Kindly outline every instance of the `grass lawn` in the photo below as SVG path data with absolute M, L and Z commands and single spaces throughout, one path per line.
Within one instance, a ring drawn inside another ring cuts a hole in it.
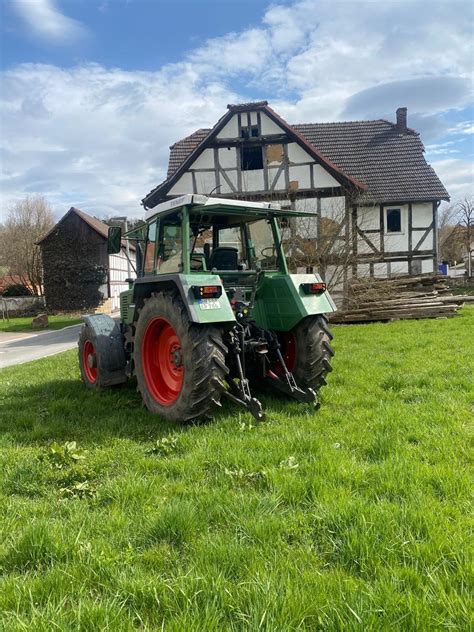
M 73 317 L 65 315 L 48 315 L 49 327 L 46 329 L 37 330 L 32 328 L 31 323 L 34 317 L 20 317 L 10 318 L 9 321 L 0 319 L 0 332 L 32 332 L 54 330 L 61 329 L 68 326 L 77 324 L 82 322 L 81 317 Z
M 334 327 L 336 358 L 320 411 L 280 399 L 264 399 L 269 420 L 257 425 L 248 414 L 228 404 L 211 422 L 196 426 L 168 425 L 142 408 L 134 385 L 93 394 L 80 385 L 75 351 L 0 371 L 0 608 L 3 630 L 79 630 L 264 631 L 309 630 L 466 630 L 470 629 L 469 582 L 469 423 L 473 415 L 474 308 L 465 308 L 457 319 Z

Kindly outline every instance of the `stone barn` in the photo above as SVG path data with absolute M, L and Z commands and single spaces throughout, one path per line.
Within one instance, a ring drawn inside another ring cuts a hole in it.
M 101 221 L 76 208 L 72 207 L 59 221 L 38 243 L 41 249 L 43 266 L 44 292 L 47 308 L 57 311 L 88 310 L 114 311 L 119 308 L 119 293 L 129 288 L 127 283 L 128 271 L 125 242 L 120 253 L 112 255 L 107 254 L 107 243 L 108 225 Z M 133 267 L 135 264 L 135 248 L 130 244 L 130 258 Z

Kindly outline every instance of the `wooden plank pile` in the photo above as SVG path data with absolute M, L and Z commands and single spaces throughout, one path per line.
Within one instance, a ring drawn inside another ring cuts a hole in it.
M 455 316 L 459 309 L 467 302 L 474 302 L 474 296 L 454 296 L 450 289 L 446 278 L 438 275 L 412 277 L 403 276 L 384 279 L 354 279 L 350 285 L 345 307 L 334 313 L 330 317 L 330 321 L 336 323 L 350 323 L 407 319 L 442 318 Z

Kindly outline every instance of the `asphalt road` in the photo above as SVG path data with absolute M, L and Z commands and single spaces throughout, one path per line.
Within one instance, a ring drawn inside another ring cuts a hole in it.
M 0 333 L 0 369 L 9 366 L 20 364 L 62 352 L 77 346 L 79 332 L 82 325 L 78 324 L 60 330 L 33 334 L 4 334 Z

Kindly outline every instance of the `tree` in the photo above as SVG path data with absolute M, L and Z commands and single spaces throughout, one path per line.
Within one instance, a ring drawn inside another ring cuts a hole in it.
M 35 243 L 54 226 L 54 219 L 50 205 L 42 195 L 29 196 L 17 202 L 10 208 L 5 223 L 0 226 L 0 249 L 3 264 L 8 267 L 10 275 L 19 277 L 24 285 L 30 288 L 34 294 L 42 294 L 42 276 L 41 253 L 40 248 Z
M 458 210 L 456 204 L 452 204 L 441 209 L 438 215 L 438 238 L 439 260 L 453 264 L 462 260 L 463 246 L 461 236 L 462 232 L 458 224 Z
M 459 201 L 456 206 L 459 220 L 458 219 L 458 224 L 462 229 L 462 241 L 467 259 L 466 266 L 469 278 L 472 276 L 472 253 L 474 237 L 474 198 L 465 197 L 464 199 Z

